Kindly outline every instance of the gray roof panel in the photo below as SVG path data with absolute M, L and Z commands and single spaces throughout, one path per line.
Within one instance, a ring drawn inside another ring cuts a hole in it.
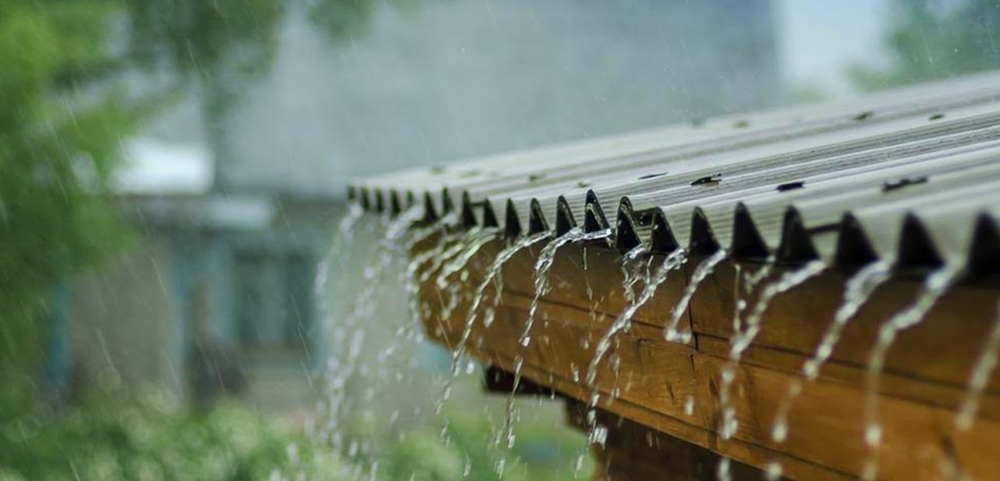
M 845 104 L 800 107 L 713 119 L 699 126 L 682 125 L 536 150 L 499 155 L 439 169 L 404 172 L 358 180 L 351 187 L 352 197 L 369 209 L 396 213 L 420 201 L 431 219 L 459 211 L 464 225 L 500 225 L 511 236 L 540 231 L 562 233 L 579 225 L 590 231 L 613 227 L 619 248 L 627 249 L 644 242 L 660 252 L 682 247 L 704 254 L 723 247 L 737 258 L 777 257 L 780 261 L 798 263 L 815 257 L 851 268 L 880 256 L 914 268 L 944 264 L 967 265 L 975 273 L 994 272 L 1000 267 L 997 219 L 1000 212 L 1000 102 L 1000 75 L 989 74 L 908 88 L 860 98 Z

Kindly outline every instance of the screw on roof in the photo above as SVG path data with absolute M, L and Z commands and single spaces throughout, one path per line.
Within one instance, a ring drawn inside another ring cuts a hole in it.
M 777 186 L 777 191 L 781 192 L 799 189 L 804 187 L 805 183 L 804 181 L 794 181 L 792 182 L 785 183 Z
M 928 181 L 928 177 L 924 176 L 919 177 L 908 178 L 901 178 L 897 180 L 884 182 L 882 186 L 882 192 L 888 192 L 904 188 L 912 185 L 923 184 Z
M 638 178 L 638 180 L 643 180 L 650 179 L 666 175 L 669 173 L 665 171 L 663 172 L 643 175 Z
M 708 185 L 715 185 L 721 182 L 722 173 L 718 173 L 713 175 L 702 177 L 694 181 L 690 184 L 691 186 Z

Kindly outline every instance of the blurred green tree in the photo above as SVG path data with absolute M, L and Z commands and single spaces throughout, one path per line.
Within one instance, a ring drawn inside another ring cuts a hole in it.
M 148 99 L 129 92 L 120 81 L 120 60 L 110 48 L 117 4 L 104 0 L 57 0 L 43 3 L 31 0 L 7 0 L 0 12 L 0 128 L 0 384 L 5 386 L 0 396 L 30 400 L 30 379 L 43 353 L 45 328 L 38 315 L 44 308 L 47 293 L 59 279 L 94 262 L 119 244 L 121 228 L 116 218 L 107 186 L 120 139 L 128 135 L 150 106 Z M 0 417 L 16 411 L 0 408 Z
M 891 7 L 890 27 L 884 39 L 893 63 L 890 69 L 882 71 L 858 65 L 851 68 L 849 74 L 862 90 L 874 90 L 913 83 L 934 80 L 1000 68 L 1000 0 L 965 0 L 948 2 L 931 0 L 895 0 Z
M 277 43 L 277 31 L 287 11 L 305 13 L 335 40 L 365 26 L 375 0 L 65 0 L 6 0 L 0 11 L 0 143 L 0 383 L 29 387 L 45 351 L 45 324 L 41 316 L 53 285 L 120 248 L 126 229 L 116 216 L 108 181 L 115 166 L 119 143 L 176 91 L 196 88 L 204 108 L 210 139 L 217 148 L 222 134 L 219 120 L 237 96 L 242 83 L 268 69 Z M 32 389 L 5 389 L 0 396 L 29 402 Z

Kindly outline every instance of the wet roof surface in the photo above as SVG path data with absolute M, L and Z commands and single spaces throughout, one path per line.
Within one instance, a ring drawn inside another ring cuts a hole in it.
M 450 164 L 442 168 L 405 171 L 353 181 L 349 195 L 369 209 L 396 213 L 419 202 L 432 220 L 454 211 L 466 225 L 498 226 L 512 236 L 545 230 L 563 233 L 576 226 L 589 231 L 613 228 L 617 245 L 624 250 L 646 242 L 654 251 L 667 252 L 682 247 L 704 255 L 723 247 L 740 259 L 777 257 L 779 261 L 797 263 L 817 258 L 846 267 L 856 267 L 881 257 L 903 267 L 932 268 L 947 264 L 965 264 L 975 273 L 1000 273 L 1000 75 L 989 74 L 918 86 L 857 98 L 847 103 L 808 106 L 710 119 L 705 121 Z

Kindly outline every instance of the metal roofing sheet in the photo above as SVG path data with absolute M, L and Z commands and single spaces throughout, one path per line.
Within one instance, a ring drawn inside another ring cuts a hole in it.
M 511 236 L 548 230 L 562 233 L 578 225 L 590 231 L 611 228 L 623 250 L 645 242 L 654 250 L 668 251 L 681 247 L 705 254 L 723 247 L 739 258 L 765 258 L 773 255 L 786 262 L 801 262 L 815 257 L 853 267 L 880 257 L 913 267 L 934 267 L 945 263 L 966 264 L 973 258 L 975 272 L 1000 270 L 997 220 L 1000 203 L 1000 75 L 990 74 L 919 86 L 859 98 L 847 103 L 791 108 L 722 118 L 529 151 L 505 154 L 437 168 L 402 172 L 354 181 L 350 195 L 368 209 L 395 212 L 421 202 L 432 219 L 456 212 L 463 223 L 504 227 Z

